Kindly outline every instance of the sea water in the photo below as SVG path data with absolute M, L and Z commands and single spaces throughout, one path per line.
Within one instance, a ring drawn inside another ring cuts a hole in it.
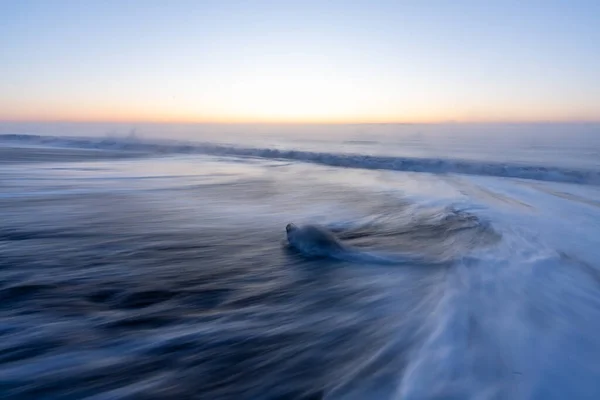
M 228 126 L 144 126 L 134 131 L 114 132 L 104 126 L 3 126 L 0 145 L 0 396 L 18 399 L 554 399 L 600 399 L 600 128 L 593 124 L 484 125 L 436 125 Z M 319 224 L 359 254 L 409 254 L 401 263 L 379 263 L 371 257 L 310 257 L 287 246 L 285 225 Z

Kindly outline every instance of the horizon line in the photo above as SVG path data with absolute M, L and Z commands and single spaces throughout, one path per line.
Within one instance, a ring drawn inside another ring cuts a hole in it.
M 559 124 L 563 123 L 570 124 L 593 124 L 600 123 L 600 119 L 579 119 L 539 120 L 534 119 L 528 120 L 486 120 L 482 119 L 468 120 L 408 121 L 396 120 L 377 120 L 373 121 L 365 120 L 315 120 L 311 121 L 297 120 L 210 120 L 156 119 L 24 119 L 0 118 L 0 123 L 52 123 L 77 124 L 81 123 L 98 124 L 106 123 L 111 124 L 137 124 L 192 125 L 307 125 L 429 125 L 452 124 Z

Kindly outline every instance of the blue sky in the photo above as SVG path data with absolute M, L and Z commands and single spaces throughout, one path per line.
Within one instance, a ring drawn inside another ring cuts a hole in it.
M 268 1 L 85 1 L 26 1 L 0 0 L 0 120 L 128 120 L 182 122 L 387 122 L 490 121 L 600 121 L 600 1 Z

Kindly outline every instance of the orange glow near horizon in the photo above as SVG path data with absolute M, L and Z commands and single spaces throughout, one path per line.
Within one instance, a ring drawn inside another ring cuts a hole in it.
M 153 85 L 146 85 L 142 82 L 133 82 L 127 89 L 121 88 L 105 91 L 75 84 L 70 86 L 46 88 L 40 97 L 0 98 L 0 120 L 25 121 L 185 123 L 211 123 L 234 124 L 252 123 L 275 124 L 438 123 L 450 122 L 480 123 L 600 121 L 600 113 L 592 103 L 565 104 L 562 99 L 549 97 L 543 100 L 528 97 L 527 90 L 496 92 L 494 96 L 481 95 L 481 88 L 469 88 L 443 83 L 418 82 L 398 79 L 389 82 L 373 76 L 367 84 L 349 85 L 350 77 L 333 77 L 329 81 L 319 76 L 321 72 L 332 77 L 332 71 L 325 70 L 308 73 L 294 70 L 285 72 L 270 71 L 263 75 L 237 75 L 220 79 L 221 85 L 205 86 L 203 82 L 198 83 L 182 81 L 170 89 L 171 80 L 153 81 Z
M 482 106 L 478 109 L 468 106 L 445 108 L 442 101 L 431 102 L 431 107 L 427 107 L 427 102 L 416 103 L 402 112 L 395 111 L 403 108 L 390 106 L 380 111 L 371 106 L 362 111 L 361 104 L 332 108 L 326 106 L 326 101 L 336 101 L 330 98 L 307 107 L 310 102 L 308 98 L 305 102 L 287 102 L 284 97 L 278 106 L 275 100 L 256 103 L 249 107 L 242 103 L 234 104 L 237 112 L 230 112 L 213 107 L 204 113 L 187 106 L 171 104 L 155 104 L 149 103 L 135 106 L 122 101 L 111 106 L 102 106 L 93 102 L 86 104 L 58 104 L 51 106 L 40 103 L 31 108 L 26 104 L 5 104 L 0 109 L 0 121 L 11 122 L 94 122 L 199 124 L 203 123 L 228 124 L 372 124 L 395 123 L 435 124 L 440 123 L 525 123 L 548 122 L 600 122 L 600 116 L 591 109 L 585 110 L 566 110 L 559 105 L 545 107 L 538 105 L 530 105 L 526 110 L 520 103 L 513 106 L 495 107 L 493 114 L 488 106 Z
M 96 112 L 73 115 L 58 113 L 47 114 L 43 113 L 11 115 L 0 114 L 0 122 L 29 123 L 143 123 L 170 124 L 429 124 L 454 123 L 600 123 L 600 118 L 593 115 L 554 115 L 550 117 L 536 116 L 530 117 L 523 115 L 510 118 L 503 118 L 496 116 L 483 117 L 473 115 L 458 117 L 452 114 L 435 117 L 422 116 L 401 117 L 393 115 L 358 116 L 351 118 L 334 115 L 330 117 L 312 116 L 296 117 L 292 116 L 272 117 L 244 115 L 230 115 L 204 116 L 169 113 L 152 112 L 146 113 L 105 113 Z

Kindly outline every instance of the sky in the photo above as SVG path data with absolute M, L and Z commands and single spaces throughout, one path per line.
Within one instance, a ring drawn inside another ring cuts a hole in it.
M 484 1 L 350 1 L 301 1 L 103 0 L 0 0 L 0 121 L 114 121 L 250 123 L 254 122 L 369 123 L 600 121 L 600 1 Z

